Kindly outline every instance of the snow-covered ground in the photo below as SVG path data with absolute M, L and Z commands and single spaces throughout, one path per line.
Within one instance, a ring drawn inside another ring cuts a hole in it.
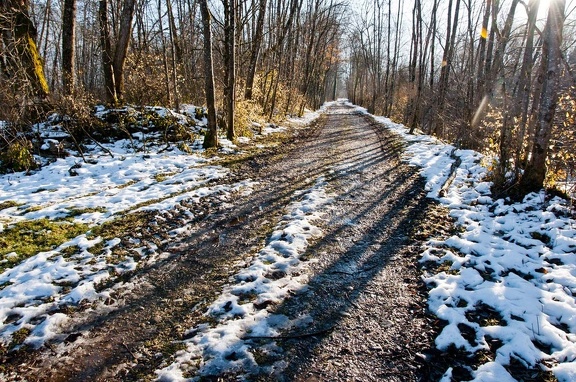
M 143 138 L 136 133 L 131 140 L 121 140 L 114 143 L 88 146 L 84 154 L 86 161 L 77 156 L 61 158 L 28 175 L 17 173 L 0 176 L 0 203 L 11 207 L 0 209 L 0 234 L 16 223 L 44 218 L 53 220 L 68 217 L 77 223 L 82 223 L 92 227 L 114 219 L 124 214 L 142 210 L 163 212 L 173 209 L 183 202 L 194 203 L 215 193 L 221 197 L 235 193 L 249 193 L 255 183 L 249 179 L 230 184 L 226 181 L 229 171 L 202 156 L 200 145 L 194 143 L 195 152 L 187 153 L 179 150 L 176 145 L 167 150 L 164 143 L 147 143 L 146 150 L 142 150 Z M 106 299 L 119 285 L 102 290 L 96 286 L 114 275 L 118 275 L 165 257 L 152 242 L 134 250 L 139 253 L 119 259 L 109 255 L 120 242 L 120 237 L 105 241 L 86 232 L 48 251 L 34 255 L 0 273 L 0 343 L 9 344 L 15 332 L 26 333 L 25 344 L 36 347 L 59 335 L 67 320 L 64 306 Z M 221 138 L 222 153 L 234 155 L 239 150 L 235 145 Z M 304 125 L 320 114 L 309 113 L 303 118 L 290 120 L 293 125 Z M 285 128 L 265 126 L 262 132 L 269 134 L 285 130 Z M 183 227 L 170 233 L 175 237 L 186 234 L 186 223 Z M 44 135 L 47 140 L 58 133 L 57 129 L 47 130 Z M 18 256 L 13 253 L 3 255 L 2 263 L 7 264 L 9 258 Z M 72 256 L 66 249 L 77 247 Z M 185 118 L 180 114 L 169 112 L 177 118 Z M 192 114 L 196 107 L 190 106 L 188 111 Z M 156 108 L 160 115 L 164 110 Z
M 438 270 L 427 273 L 424 280 L 430 287 L 428 304 L 431 311 L 447 323 L 435 341 L 438 350 L 446 350 L 452 346 L 472 353 L 482 350 L 491 350 L 495 356 L 473 372 L 474 381 L 515 381 L 506 369 L 512 357 L 527 366 L 539 366 L 545 370 L 551 370 L 560 382 L 576 381 L 576 223 L 571 207 L 565 200 L 540 193 L 529 194 L 519 203 L 493 199 L 486 179 L 487 171 L 481 164 L 482 155 L 469 150 L 457 150 L 453 153 L 462 160 L 454 180 L 443 197 L 438 194 L 447 178 L 454 160 L 450 156 L 454 148 L 425 135 L 409 135 L 406 128 L 385 118 L 377 118 L 390 129 L 401 135 L 407 142 L 405 158 L 409 163 L 422 167 L 421 172 L 427 179 L 426 187 L 430 197 L 436 198 L 449 209 L 449 213 L 456 221 L 458 232 L 445 240 L 430 240 L 420 260 L 424 265 L 434 263 L 443 266 L 429 267 Z M 444 380 L 449 381 L 452 371 L 447 369 Z

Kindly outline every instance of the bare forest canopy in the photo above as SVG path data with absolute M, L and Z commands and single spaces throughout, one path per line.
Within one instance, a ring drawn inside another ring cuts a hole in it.
M 208 120 L 205 147 L 218 145 L 218 128 L 224 129 L 229 139 L 234 139 L 253 116 L 272 121 L 303 112 L 305 108 L 317 108 L 326 101 L 344 97 L 376 114 L 389 116 L 396 121 L 454 143 L 459 148 L 472 148 L 488 155 L 497 192 L 523 193 L 545 186 L 569 186 L 573 183 L 576 160 L 575 94 L 576 66 L 575 1 L 569 0 L 223 0 L 0 0 L 0 121 L 4 121 L 0 138 L 0 147 L 4 152 L 17 144 L 20 149 L 28 147 L 18 131 L 53 112 L 83 119 L 96 103 L 168 106 L 177 109 L 183 103 L 206 106 Z

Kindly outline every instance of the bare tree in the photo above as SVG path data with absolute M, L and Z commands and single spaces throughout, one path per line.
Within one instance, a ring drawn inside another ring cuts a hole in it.
M 65 95 L 69 95 L 73 93 L 75 86 L 75 66 L 76 54 L 75 45 L 76 41 L 75 37 L 76 19 L 76 13 L 77 9 L 76 4 L 76 0 L 65 0 L 63 5 L 62 28 L 62 74 L 63 92 Z
M 552 126 L 558 101 L 559 82 L 561 71 L 562 54 L 561 49 L 565 12 L 565 0 L 556 0 L 550 4 L 547 21 L 543 34 L 542 59 L 537 79 L 542 85 L 542 90 L 538 100 L 539 106 L 533 147 L 530 158 L 521 180 L 520 186 L 523 191 L 534 191 L 542 188 L 546 175 L 546 162 L 549 152 L 549 145 L 552 133 Z
M 263 31 L 267 4 L 267 0 L 259 0 L 258 15 L 256 27 L 254 34 L 254 38 L 252 42 L 248 72 L 246 80 L 245 93 L 245 98 L 249 100 L 252 99 L 255 74 L 259 55 L 260 55 L 260 49 L 263 37 Z
M 119 15 L 119 21 L 118 32 L 116 36 L 116 42 L 113 46 L 109 23 L 108 22 L 108 0 L 100 0 L 99 17 L 101 32 L 101 40 L 102 60 L 107 101 L 112 104 L 117 104 L 123 102 L 124 94 L 124 67 L 132 30 L 132 23 L 136 4 L 136 0 L 127 0 L 123 1 L 122 11 Z
M 212 45 L 211 16 L 207 3 L 207 0 L 199 0 L 202 22 L 204 41 L 204 64 L 205 86 L 205 93 L 208 117 L 208 129 L 203 144 L 204 148 L 218 147 L 217 123 L 216 120 L 215 93 L 213 68 Z
M 236 98 L 235 94 L 236 90 L 236 14 L 236 0 L 223 0 L 224 14 L 224 45 L 225 87 L 225 104 L 226 114 L 227 136 L 228 140 L 234 140 L 236 136 L 234 122 L 235 106 Z

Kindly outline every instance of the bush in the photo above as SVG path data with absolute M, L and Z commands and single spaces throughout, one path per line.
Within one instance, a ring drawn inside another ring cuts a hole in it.
M 253 122 L 263 123 L 263 112 L 262 107 L 255 102 L 250 100 L 244 100 L 236 102 L 235 115 L 235 129 L 238 136 L 250 137 L 253 135 L 253 131 L 251 129 Z
M 28 171 L 35 169 L 39 166 L 32 154 L 32 144 L 27 140 L 23 139 L 19 139 L 7 145 L 0 153 L 0 172 L 5 173 L 13 171 L 13 172 Z

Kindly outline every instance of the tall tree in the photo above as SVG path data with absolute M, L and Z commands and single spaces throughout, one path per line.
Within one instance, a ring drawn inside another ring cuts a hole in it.
M 202 29 L 204 40 L 204 64 L 205 86 L 205 93 L 207 108 L 208 118 L 207 132 L 203 144 L 204 148 L 218 147 L 217 123 L 216 119 L 215 96 L 215 92 L 213 66 L 212 47 L 211 15 L 207 4 L 207 0 L 198 0 L 202 19 Z
M 443 115 L 446 104 L 446 98 L 448 90 L 448 84 L 451 68 L 452 70 L 457 28 L 459 21 L 459 13 L 461 0 L 456 0 L 454 15 L 452 20 L 452 12 L 453 0 L 449 0 L 446 43 L 443 54 L 437 101 L 436 116 L 433 120 L 429 132 L 440 137 L 443 133 L 444 126 Z
M 518 87 L 520 94 L 516 98 L 516 102 L 507 117 L 512 121 L 516 118 L 520 117 L 518 138 L 516 148 L 516 178 L 519 178 L 519 167 L 518 162 L 523 161 L 522 154 L 527 127 L 528 119 L 528 110 L 530 102 L 530 94 L 532 79 L 531 73 L 534 65 L 533 61 L 534 49 L 534 41 L 537 16 L 540 4 L 540 0 L 530 0 L 527 11 L 528 19 L 526 30 L 526 39 L 518 83 Z
M 245 88 L 245 99 L 251 100 L 253 95 L 253 88 L 259 54 L 263 36 L 263 32 L 266 10 L 267 0 L 259 0 L 258 17 L 251 48 L 249 66 Z
M 537 80 L 541 85 L 542 89 L 538 100 L 539 106 L 533 145 L 530 158 L 521 180 L 520 186 L 523 191 L 536 191 L 543 187 L 546 175 L 546 163 L 549 152 L 550 141 L 552 134 L 552 126 L 558 101 L 559 80 L 561 75 L 562 54 L 561 50 L 565 13 L 565 0 L 554 0 L 550 5 L 546 24 L 543 34 L 542 58 Z
M 76 57 L 75 44 L 76 12 L 76 0 L 65 0 L 63 5 L 62 28 L 62 72 L 63 92 L 65 95 L 69 95 L 73 93 L 75 85 L 75 61 Z
M 124 0 L 119 18 L 119 25 L 115 43 L 113 46 L 109 23 L 108 22 L 108 0 L 100 0 L 99 13 L 99 17 L 101 32 L 101 42 L 102 58 L 106 95 L 108 103 L 117 104 L 123 102 L 124 94 L 124 68 L 130 40 L 131 36 L 133 18 L 137 1 L 135 0 Z
M 234 122 L 236 95 L 235 97 L 236 87 L 236 12 L 236 0 L 223 0 L 225 22 L 224 27 L 225 52 L 224 56 L 225 74 L 225 89 L 227 138 L 230 140 L 234 140 L 236 136 Z

